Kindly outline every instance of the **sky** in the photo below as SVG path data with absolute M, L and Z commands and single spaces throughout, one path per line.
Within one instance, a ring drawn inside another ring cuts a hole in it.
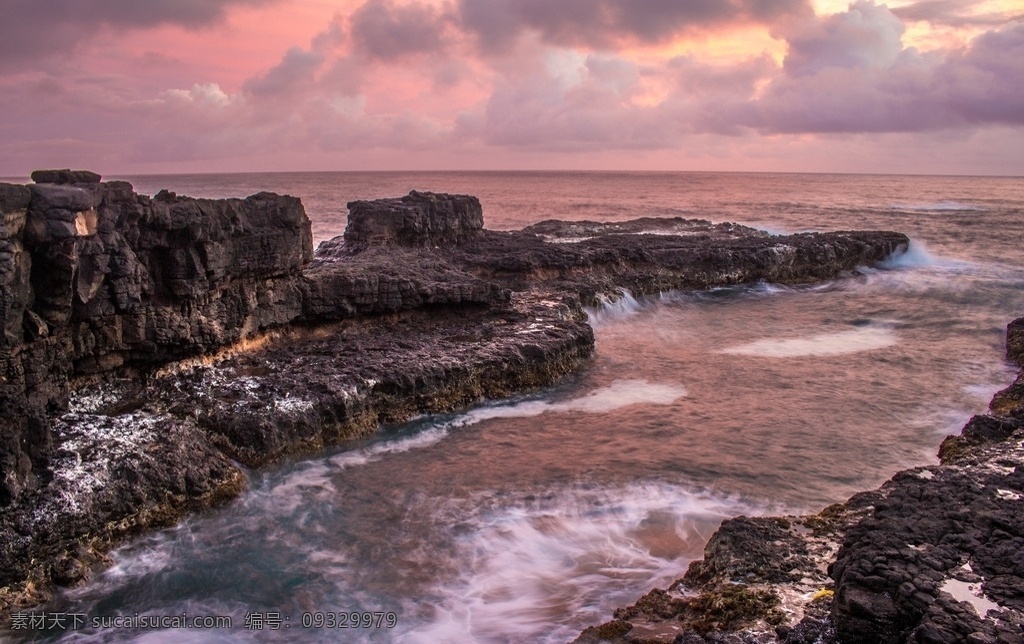
M 36 168 L 73 167 L 111 174 L 340 170 L 697 170 L 1009 175 L 1024 176 L 1024 0 L 539 0 L 2 0 L 0 21 L 0 176 L 25 176 Z

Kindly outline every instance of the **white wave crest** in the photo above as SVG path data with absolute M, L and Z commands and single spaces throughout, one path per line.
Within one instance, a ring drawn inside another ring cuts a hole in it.
M 254 493 L 250 498 L 264 497 L 259 500 L 268 510 L 280 515 L 294 515 L 311 499 L 328 499 L 337 492 L 331 480 L 340 471 L 378 461 L 390 455 L 429 447 L 446 439 L 453 428 L 467 426 L 495 418 L 509 418 L 532 417 L 547 413 L 606 413 L 635 404 L 668 405 L 687 395 L 682 385 L 652 383 L 642 380 L 617 380 L 606 386 L 579 397 L 561 401 L 530 400 L 517 403 L 479 407 L 444 421 L 439 421 L 414 434 L 395 438 L 386 438 L 367 446 L 343 452 L 327 458 L 305 462 L 264 493 Z

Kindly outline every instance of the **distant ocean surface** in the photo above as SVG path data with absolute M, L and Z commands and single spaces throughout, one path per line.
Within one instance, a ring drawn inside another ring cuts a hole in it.
M 458 414 L 424 417 L 323 455 L 251 473 L 251 489 L 234 503 L 118 549 L 111 568 L 54 601 L 46 610 L 90 615 L 231 615 L 235 628 L 188 631 L 189 642 L 565 642 L 655 586 L 665 586 L 682 573 L 723 518 L 744 514 L 812 512 L 883 482 L 900 468 L 933 463 L 938 445 L 1012 380 L 1015 371 L 1003 360 L 1005 324 L 1024 313 L 1024 179 L 895 176 L 694 173 L 317 173 L 125 177 L 143 194 L 165 189 L 195 197 L 239 197 L 265 190 L 301 197 L 319 243 L 343 232 L 347 201 L 405 195 L 410 189 L 475 194 L 483 204 L 486 227 L 512 230 L 547 218 L 605 220 L 677 216 L 746 223 L 777 233 L 811 230 L 888 229 L 907 233 L 914 240 L 910 251 L 880 267 L 822 284 L 794 289 L 767 284 L 634 300 L 629 294 L 590 313 L 597 335 L 597 356 L 588 368 L 555 387 L 509 400 L 490 401 Z M 183 631 L 124 628 L 41 634 L 39 640 L 178 642 Z M 392 613 L 394 628 L 304 628 L 302 622 L 327 611 Z M 272 630 L 266 615 L 281 617 L 281 628 Z

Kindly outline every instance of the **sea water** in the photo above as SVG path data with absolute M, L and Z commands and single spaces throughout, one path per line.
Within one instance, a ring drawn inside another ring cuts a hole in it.
M 412 189 L 477 194 L 489 228 L 514 229 L 548 218 L 603 220 L 683 216 L 756 225 L 777 234 L 809 230 L 888 229 L 907 233 L 913 241 L 910 251 L 881 265 L 820 284 L 799 287 L 759 284 L 636 299 L 625 291 L 589 313 L 596 330 L 596 357 L 584 370 L 552 387 L 507 400 L 485 401 L 461 413 L 422 417 L 320 455 L 249 473 L 252 487 L 232 503 L 131 543 L 113 553 L 114 564 L 83 587 L 66 591 L 44 610 L 88 616 L 81 629 L 32 633 L 35 639 L 108 642 L 131 641 L 564 642 L 649 590 L 679 578 L 723 519 L 743 514 L 811 512 L 878 485 L 901 468 L 935 462 L 936 448 L 1015 376 L 1003 357 L 1005 324 L 1024 312 L 1024 179 L 700 173 L 437 173 L 322 173 L 127 177 L 141 193 L 169 190 L 196 197 L 242 196 L 264 190 L 299 196 L 311 218 L 317 243 L 343 232 L 347 201 L 405 194 Z M 90 626 L 92 617 L 227 616 L 232 628 L 191 629 Z M 353 613 L 374 623 L 353 628 Z

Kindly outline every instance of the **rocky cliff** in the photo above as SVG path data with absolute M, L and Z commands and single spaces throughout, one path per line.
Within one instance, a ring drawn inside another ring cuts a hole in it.
M 164 191 L 153 198 L 136 195 L 125 182 L 100 183 L 98 174 L 80 171 L 47 171 L 34 173 L 31 186 L 0 185 L 0 208 L 5 224 L 0 230 L 0 400 L 5 408 L 0 420 L 0 505 L 45 480 L 52 438 L 44 415 L 66 407 L 70 383 L 83 376 L 123 368 L 149 369 L 175 359 L 202 354 L 241 340 L 255 331 L 288 322 L 298 315 L 297 277 L 302 266 L 313 258 L 309 222 L 298 199 L 267 194 L 221 201 L 182 199 Z
M 86 171 L 44 171 L 28 186 L 0 184 L 0 329 L 0 609 L 42 602 L 51 586 L 78 584 L 118 540 L 239 494 L 246 482 L 243 466 L 257 467 L 290 453 L 314 451 L 421 413 L 447 411 L 550 383 L 585 364 L 593 352 L 593 336 L 582 307 L 627 288 L 637 294 L 765 280 L 792 283 L 833 277 L 907 248 L 906 236 L 889 232 L 852 232 L 774 237 L 746 227 L 693 220 L 639 220 L 614 224 L 549 221 L 519 232 L 484 230 L 481 205 L 474 197 L 415 192 L 398 199 L 353 203 L 347 232 L 312 252 L 309 222 L 298 199 L 263 193 L 244 199 L 202 200 L 162 192 L 151 198 L 135 194 L 127 182 L 106 182 Z

